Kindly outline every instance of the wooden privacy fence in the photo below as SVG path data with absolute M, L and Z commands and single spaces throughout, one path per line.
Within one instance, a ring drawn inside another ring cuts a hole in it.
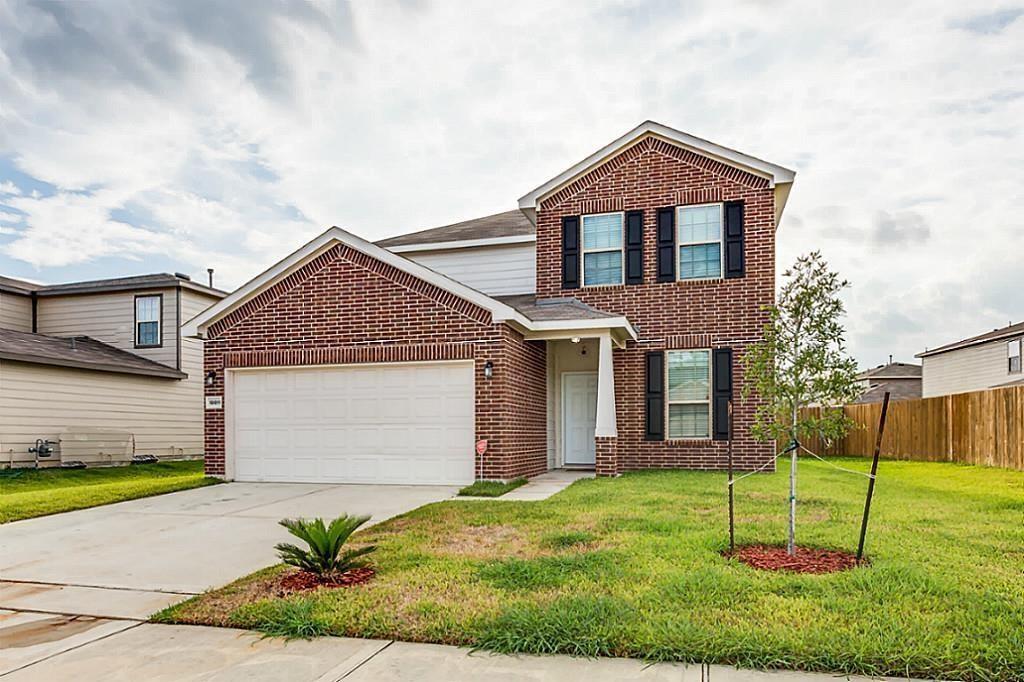
M 1024 470 L 1024 385 L 929 398 L 890 402 L 881 456 L 892 459 L 962 463 Z M 845 405 L 844 412 L 858 425 L 845 438 L 828 446 L 820 442 L 807 442 L 805 447 L 819 454 L 862 456 L 871 457 L 882 403 Z

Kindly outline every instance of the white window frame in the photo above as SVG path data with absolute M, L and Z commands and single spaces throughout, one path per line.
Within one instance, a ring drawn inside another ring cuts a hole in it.
M 712 407 L 713 403 L 713 356 L 710 348 L 678 348 L 665 351 L 664 375 L 665 403 L 664 417 L 665 421 L 664 428 L 666 440 L 683 441 L 706 441 L 712 439 L 713 423 Z M 672 400 L 669 379 L 669 354 L 685 352 L 691 353 L 702 352 L 707 353 L 708 363 L 708 396 L 706 400 Z M 682 436 L 672 437 L 670 429 L 670 406 L 675 404 L 682 405 L 695 405 L 706 404 L 708 413 L 708 430 L 706 436 Z
M 676 280 L 681 282 L 706 281 L 715 281 L 724 279 L 725 269 L 725 221 L 724 202 L 711 202 L 709 203 L 680 205 L 676 207 L 675 224 L 675 250 Z M 684 242 L 680 240 L 679 236 L 682 224 L 682 212 L 687 209 L 704 208 L 714 206 L 719 206 L 720 224 L 719 240 L 715 241 L 690 241 Z M 682 270 L 681 251 L 683 246 L 695 246 L 711 244 L 719 244 L 720 268 L 718 277 L 703 277 L 685 278 L 681 277 Z
M 1007 342 L 1007 368 L 1008 374 L 1021 374 L 1024 369 L 1024 343 L 1024 337 L 1019 337 Z M 1017 357 L 1017 367 L 1015 370 L 1012 365 L 1012 358 Z M 1016 344 L 1016 355 L 1011 355 L 1011 349 Z
M 134 297 L 133 302 L 134 308 L 133 312 L 134 326 L 134 348 L 158 348 L 163 346 L 163 331 L 162 326 L 163 304 L 163 294 L 139 294 Z M 156 299 L 157 303 L 156 308 L 156 320 L 151 320 L 147 319 L 143 320 L 139 318 L 139 301 L 144 299 Z M 157 325 L 156 343 L 152 344 L 147 344 L 141 343 L 140 328 L 140 323 L 150 323 L 155 321 Z
M 580 216 L 580 263 L 582 287 L 596 287 L 619 286 L 624 285 L 625 279 L 625 211 L 612 211 L 603 213 L 585 214 Z M 620 245 L 619 249 L 611 248 L 603 248 L 587 249 L 584 247 L 585 241 L 585 219 L 589 217 L 599 217 L 607 215 L 620 215 Z M 596 253 L 610 253 L 617 251 L 620 255 L 620 281 L 613 283 L 587 284 L 586 279 L 586 255 Z

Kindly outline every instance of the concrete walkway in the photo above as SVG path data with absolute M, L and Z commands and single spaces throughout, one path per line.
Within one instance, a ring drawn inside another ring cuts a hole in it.
M 628 659 L 583 659 L 560 656 L 503 656 L 438 645 L 327 637 L 308 641 L 299 640 L 261 639 L 246 631 L 204 627 L 145 624 L 117 621 L 99 624 L 79 635 L 77 646 L 44 655 L 38 644 L 0 649 L 0 660 L 21 662 L 0 678 L 1 682 L 46 682 L 62 680 L 118 682 L 198 680 L 300 682 L 447 682 L 452 680 L 488 682 L 585 680 L 592 682 L 823 682 L 838 679 L 829 675 L 786 672 L 755 672 L 720 666 L 650 664 Z
M 563 490 L 578 480 L 596 477 L 594 471 L 557 469 L 530 478 L 528 483 L 497 498 L 489 497 L 461 497 L 454 498 L 460 500 L 537 501 L 546 499 Z

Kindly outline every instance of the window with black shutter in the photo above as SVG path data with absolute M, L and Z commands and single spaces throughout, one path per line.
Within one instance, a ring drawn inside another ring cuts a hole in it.
M 580 285 L 580 221 L 578 216 L 564 216 L 562 220 L 562 289 L 578 289 Z
M 657 209 L 656 235 L 657 239 L 657 282 L 670 282 L 675 281 L 675 207 Z
M 652 441 L 664 440 L 665 419 L 664 408 L 665 395 L 664 390 L 664 353 L 659 351 L 647 353 L 645 357 L 645 439 Z
M 743 277 L 745 272 L 744 233 L 744 205 L 742 201 L 725 202 L 724 209 L 725 216 L 724 235 L 724 251 L 725 270 L 724 277 L 729 278 L 736 278 Z
M 730 440 L 730 428 L 728 410 L 729 403 L 733 396 L 733 352 L 731 348 L 719 348 L 713 350 L 713 440 Z
M 625 238 L 626 284 L 643 284 L 643 210 L 627 211 L 625 217 Z

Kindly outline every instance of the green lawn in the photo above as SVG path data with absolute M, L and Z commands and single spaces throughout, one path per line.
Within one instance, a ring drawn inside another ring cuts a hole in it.
M 521 477 L 505 482 L 494 480 L 485 480 L 477 481 L 472 484 L 461 489 L 458 493 L 459 496 L 490 497 L 498 497 L 519 487 L 526 484 L 528 481 L 525 477 Z
M 379 572 L 373 582 L 354 588 L 314 592 L 312 597 L 264 600 L 260 589 L 281 567 L 270 568 L 158 614 L 156 620 L 246 627 L 279 634 L 299 632 L 459 644 L 506 652 L 559 653 L 734 664 L 741 666 L 977 680 L 1020 680 L 1024 675 L 1024 473 L 955 465 L 882 461 L 868 544 L 871 565 L 833 575 L 799 575 L 761 572 L 720 556 L 727 545 L 725 475 L 705 472 L 649 472 L 578 482 L 549 500 L 538 502 L 446 502 L 430 505 L 359 533 L 355 539 L 380 545 L 372 559 Z M 798 539 L 802 544 L 855 550 L 866 479 L 805 459 L 800 467 Z M 736 492 L 739 542 L 784 542 L 787 474 L 782 472 L 743 479 Z M 835 460 L 844 466 L 866 471 L 866 460 Z
M 100 467 L 76 470 L 46 469 L 42 470 L 16 469 L 0 471 L 0 523 L 74 510 L 213 484 L 217 479 L 204 477 L 202 461 L 183 461 L 119 467 Z

